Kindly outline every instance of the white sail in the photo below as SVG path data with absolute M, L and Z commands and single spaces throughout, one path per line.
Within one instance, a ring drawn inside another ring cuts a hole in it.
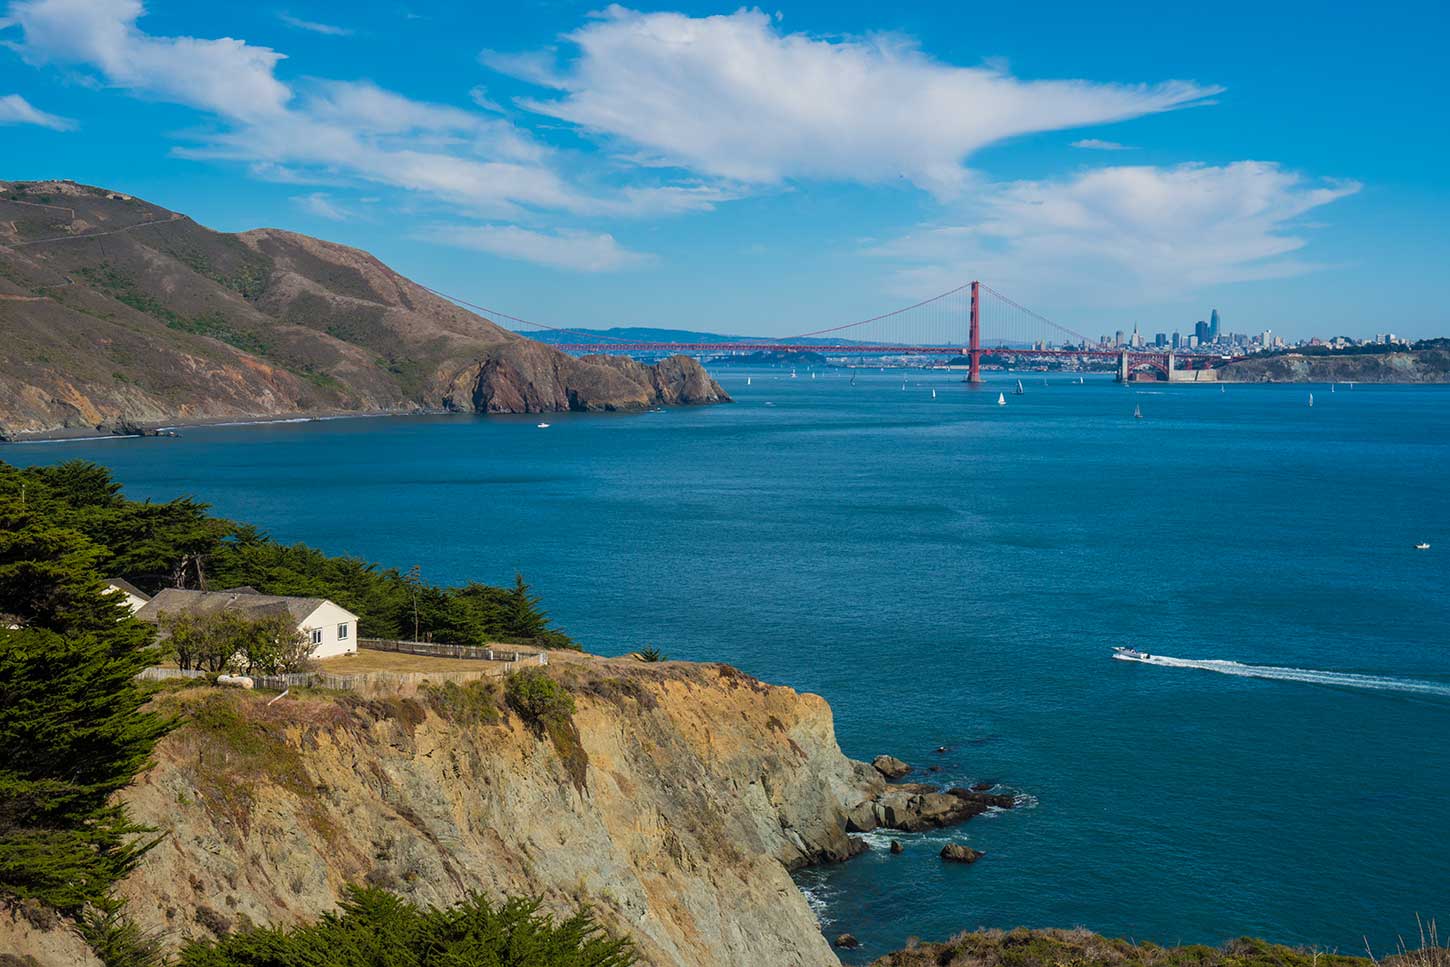
M 1314 398 L 1312 392 L 1308 394 L 1308 406 L 1311 407 L 1314 405 Z
M 1001 407 L 1006 405 L 1005 395 L 999 392 L 999 398 L 997 402 Z
M 931 392 L 931 396 L 932 400 L 937 398 L 937 394 L 934 388 Z
M 747 386 L 751 385 L 752 378 L 748 376 L 747 379 Z

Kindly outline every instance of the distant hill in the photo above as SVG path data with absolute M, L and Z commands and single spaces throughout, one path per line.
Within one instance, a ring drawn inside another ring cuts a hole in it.
M 1287 353 L 1268 356 L 1256 356 L 1227 364 L 1219 370 L 1219 380 L 1245 382 L 1317 382 L 1450 383 L 1450 348 L 1440 346 L 1412 351 L 1356 354 L 1311 354 Z
M 676 329 L 641 327 L 615 327 L 607 329 L 586 329 L 578 328 L 567 331 L 553 331 L 547 330 L 531 331 L 526 328 L 514 329 L 516 333 L 541 342 L 552 344 L 585 342 L 595 339 L 601 342 L 627 341 L 632 342 L 666 342 L 699 343 L 753 340 L 757 337 L 751 337 Z
M 0 182 L 0 438 L 128 428 L 177 422 L 317 414 L 451 410 L 498 413 L 645 408 L 656 403 L 709 402 L 729 399 L 696 363 L 682 356 L 650 367 L 570 357 L 464 310 L 394 272 L 366 252 L 275 228 L 231 234 L 213 232 L 181 214 L 124 194 L 67 181 Z

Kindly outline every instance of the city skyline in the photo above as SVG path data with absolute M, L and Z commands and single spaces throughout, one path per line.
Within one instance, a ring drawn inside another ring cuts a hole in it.
M 1448 93 L 1432 42 L 1447 15 L 1431 4 L 1410 7 L 1393 38 L 1370 12 L 1342 11 L 1332 25 L 1308 6 L 1183 12 L 1181 26 L 1201 42 L 1171 53 L 1148 41 L 1153 16 L 1084 22 L 1073 5 L 1051 5 L 1026 25 L 1004 12 L 805 3 L 770 11 L 689 3 L 648 11 L 571 2 L 471 12 L 365 3 L 344 13 L 321 4 L 207 10 L 169 0 L 15 0 L 0 9 L 0 134 L 7 148 L 3 179 L 71 178 L 136 194 L 226 232 L 273 225 L 358 246 L 435 288 L 542 322 L 590 327 L 643 325 L 775 335 L 857 319 L 979 278 L 1079 332 L 1113 331 L 1126 319 L 1166 332 L 1211 300 L 1244 333 L 1271 328 L 1289 338 L 1365 336 L 1388 328 L 1421 339 L 1450 329 L 1428 279 L 1450 256 L 1450 197 L 1438 164 L 1450 135 L 1418 120 Z M 1373 71 L 1331 71 L 1350 54 Z M 1374 305 L 1343 294 L 1374 289 Z

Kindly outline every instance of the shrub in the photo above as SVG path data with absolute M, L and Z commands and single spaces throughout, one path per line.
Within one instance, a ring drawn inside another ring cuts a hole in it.
M 180 952 L 178 967 L 266 967 L 304 964 L 319 967 L 370 967 L 384 964 L 400 967 L 459 967 L 463 965 L 509 965 L 513 967 L 629 967 L 635 962 L 630 941 L 613 937 L 583 911 L 561 921 L 541 912 L 538 900 L 510 899 L 496 906 L 475 893 L 451 909 L 421 908 L 382 889 L 352 887 L 337 914 L 325 914 L 319 922 L 290 930 L 269 928 L 240 931 L 217 941 L 193 941 Z
M 519 714 L 530 726 L 541 727 L 553 720 L 565 720 L 572 716 L 575 709 L 573 698 L 564 687 L 539 669 L 526 669 L 508 675 L 505 682 L 505 700 L 509 707 Z

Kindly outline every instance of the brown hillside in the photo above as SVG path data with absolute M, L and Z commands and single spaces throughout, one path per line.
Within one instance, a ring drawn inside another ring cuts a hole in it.
M 123 425 L 329 413 L 452 410 L 499 413 L 643 408 L 658 403 L 707 403 L 729 399 L 692 359 L 676 358 L 660 369 L 576 359 L 513 333 L 434 295 L 360 250 L 272 228 L 232 234 L 213 232 L 182 215 L 122 194 L 65 181 L 0 183 L 0 436 L 115 429 Z

